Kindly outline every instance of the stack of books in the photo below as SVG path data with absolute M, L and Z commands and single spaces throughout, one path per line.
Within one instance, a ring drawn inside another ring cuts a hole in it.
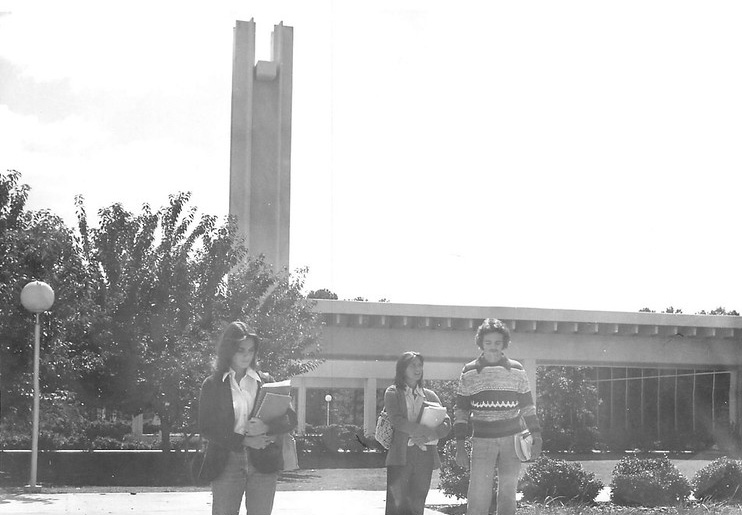
M 447 412 L 446 408 L 439 405 L 428 404 L 424 406 L 420 419 L 420 424 L 424 425 L 431 428 L 436 428 L 443 422 L 446 416 Z M 438 438 L 425 443 L 428 445 L 438 444 Z
M 272 420 L 285 414 L 290 407 L 291 401 L 291 385 L 289 379 L 281 382 L 265 383 L 260 388 L 256 402 L 255 416 L 265 422 Z

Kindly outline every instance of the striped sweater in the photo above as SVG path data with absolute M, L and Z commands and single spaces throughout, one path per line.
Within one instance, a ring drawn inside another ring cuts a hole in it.
M 483 438 L 494 438 L 512 435 L 522 430 L 521 418 L 532 433 L 541 431 L 527 376 L 521 364 L 506 357 L 494 364 L 487 363 L 481 355 L 478 359 L 465 365 L 460 376 L 454 412 L 454 433 L 457 440 L 465 439 L 469 432 L 469 423 L 471 422 L 472 436 Z

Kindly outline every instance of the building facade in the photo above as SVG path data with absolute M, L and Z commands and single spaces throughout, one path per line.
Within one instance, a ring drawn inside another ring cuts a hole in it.
M 538 309 L 532 308 L 448 306 L 317 300 L 316 308 L 325 322 L 321 344 L 325 362 L 316 369 L 291 381 L 297 391 L 299 430 L 303 432 L 307 422 L 307 399 L 316 413 L 317 402 L 333 391 L 342 391 L 364 407 L 333 422 L 362 422 L 366 434 L 372 434 L 379 409 L 379 392 L 392 383 L 396 359 L 404 350 L 417 350 L 425 356 L 425 379 L 456 380 L 464 363 L 480 354 L 474 340 L 475 330 L 485 317 L 502 319 L 511 330 L 512 338 L 507 355 L 523 363 L 535 390 L 537 368 L 552 366 L 593 366 L 601 402 L 594 410 L 602 433 L 640 427 L 642 431 L 659 433 L 673 427 L 681 428 L 691 424 L 719 425 L 731 423 L 739 427 L 742 395 L 739 372 L 742 368 L 742 317 L 697 315 Z M 310 420 L 321 420 L 324 411 L 310 416 Z

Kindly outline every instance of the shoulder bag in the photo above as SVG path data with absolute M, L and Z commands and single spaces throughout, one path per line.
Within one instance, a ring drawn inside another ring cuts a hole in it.
M 389 416 L 385 409 L 381 411 L 377 421 L 375 432 L 375 438 L 384 449 L 389 449 L 392 441 L 393 432 L 393 428 L 390 421 Z

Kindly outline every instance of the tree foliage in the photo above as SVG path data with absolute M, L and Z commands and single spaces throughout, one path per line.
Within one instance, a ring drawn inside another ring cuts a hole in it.
M 544 448 L 550 450 L 571 450 L 580 451 L 591 450 L 597 436 L 595 415 L 592 409 L 598 402 L 598 392 L 595 384 L 589 381 L 593 369 L 589 367 L 539 367 L 537 371 L 537 390 L 539 394 L 537 405 L 544 436 Z
M 736 316 L 740 316 L 739 312 L 735 310 L 728 310 L 721 306 L 707 312 L 702 310 L 696 314 L 703 315 L 717 315 Z
M 0 176 L 0 360 L 3 418 L 7 410 L 30 411 L 33 319 L 19 304 L 20 289 L 31 280 L 44 280 L 55 290 L 56 302 L 44 320 L 41 378 L 43 394 L 78 399 L 82 406 L 107 407 L 130 415 L 150 410 L 160 416 L 164 450 L 168 450 L 171 429 L 193 427 L 198 389 L 211 368 L 213 343 L 224 326 L 233 320 L 244 320 L 256 327 L 261 335 L 261 359 L 266 369 L 281 379 L 307 371 L 318 365 L 319 317 L 313 310 L 313 302 L 302 295 L 306 270 L 274 272 L 261 256 L 250 256 L 237 234 L 233 219 L 219 224 L 215 216 L 199 215 L 187 192 L 171 196 L 167 206 L 155 211 L 145 204 L 139 213 L 129 212 L 118 203 L 98 211 L 97 223 L 91 224 L 81 197 L 75 198 L 78 222 L 74 232 L 48 211 L 31 212 L 24 209 L 29 187 L 20 183 L 20 174 L 11 171 Z
M 76 388 L 79 384 L 82 371 L 94 365 L 96 357 L 88 352 L 85 344 L 89 309 L 89 301 L 85 287 L 85 269 L 76 252 L 74 236 L 60 218 L 47 211 L 29 212 L 25 208 L 29 187 L 20 183 L 20 174 L 14 170 L 0 175 L 0 335 L 0 389 L 3 401 L 0 417 L 16 412 L 30 412 L 29 397 L 32 391 L 33 329 L 34 317 L 20 305 L 20 292 L 27 283 L 36 279 L 51 284 L 55 291 L 55 302 L 48 314 L 41 315 L 43 336 L 41 341 L 40 380 L 43 391 L 64 391 Z
M 81 197 L 77 199 L 79 235 L 99 315 L 92 329 L 105 365 L 85 381 L 90 389 L 87 394 L 102 403 L 130 413 L 151 410 L 160 416 L 164 450 L 169 446 L 168 435 L 172 429 L 193 426 L 198 387 L 209 371 L 213 344 L 225 324 L 233 320 L 244 320 L 258 329 L 264 343 L 261 355 L 269 370 L 282 378 L 307 371 L 317 365 L 318 318 L 311 310 L 311 303 L 301 295 L 305 270 L 294 275 L 274 273 L 261 257 L 250 257 L 238 238 L 233 220 L 217 226 L 215 217 L 204 215 L 197 217 L 197 208 L 188 206 L 191 194 L 181 193 L 170 197 L 169 205 L 154 213 L 146 204 L 139 214 L 130 213 L 117 204 L 100 211 L 98 228 L 90 228 Z
M 729 310 L 722 306 L 716 308 L 708 311 L 702 310 L 696 313 L 698 315 L 717 315 L 736 316 L 740 316 L 739 312 L 733 309 Z M 666 308 L 660 313 L 671 314 L 681 314 L 683 313 L 682 309 L 676 308 L 670 306 Z M 640 308 L 639 312 L 655 313 L 655 310 L 653 310 L 648 307 Z
M 307 298 L 314 299 L 338 300 L 338 296 L 330 290 L 325 288 L 310 291 L 307 295 Z

